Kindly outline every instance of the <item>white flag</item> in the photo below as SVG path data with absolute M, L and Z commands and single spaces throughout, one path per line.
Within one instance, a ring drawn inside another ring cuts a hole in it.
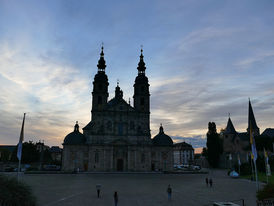
M 240 156 L 238 153 L 238 165 L 241 165 Z

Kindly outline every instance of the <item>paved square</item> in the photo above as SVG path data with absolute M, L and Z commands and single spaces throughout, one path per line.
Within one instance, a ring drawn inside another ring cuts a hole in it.
M 31 186 L 38 201 L 38 205 L 43 206 L 66 206 L 70 205 L 85 206 L 109 206 L 114 205 L 113 197 L 114 191 L 118 192 L 119 199 L 118 206 L 170 206 L 211 205 L 215 201 L 228 201 L 241 199 L 245 200 L 246 205 L 251 206 L 256 205 L 256 184 L 247 180 L 239 179 L 233 179 L 227 176 L 225 171 L 215 170 L 208 175 L 204 174 L 186 174 L 182 175 L 170 174 L 74 174 L 68 174 L 60 175 L 56 174 L 46 175 L 22 175 L 20 178 Z M 173 190 L 172 201 L 168 203 L 166 191 L 169 183 Z M 205 180 L 206 176 L 213 177 L 213 188 L 206 187 Z M 96 184 L 102 184 L 102 196 L 98 199 L 96 195 Z M 240 200 L 235 203 L 241 204 Z

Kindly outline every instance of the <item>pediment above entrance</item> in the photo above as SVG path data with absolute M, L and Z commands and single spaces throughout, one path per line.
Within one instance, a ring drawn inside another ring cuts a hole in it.
M 123 99 L 120 99 L 114 98 L 109 101 L 107 106 L 107 110 L 112 111 L 135 111 L 135 109 Z

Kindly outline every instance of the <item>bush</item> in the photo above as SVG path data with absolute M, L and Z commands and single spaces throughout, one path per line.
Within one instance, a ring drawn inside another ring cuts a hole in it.
M 274 172 L 274 156 L 273 156 L 269 158 L 269 162 L 270 166 L 272 172 Z
M 260 155 L 262 156 L 258 155 L 258 157 L 256 161 L 257 169 L 259 172 L 265 172 L 265 161 L 264 156 Z
M 252 173 L 252 169 L 250 164 L 248 163 L 243 163 L 242 165 L 241 163 L 240 170 L 240 175 L 251 175 Z M 239 173 L 239 169 L 238 166 L 235 165 L 235 168 L 238 173 Z
M 9 205 L 16 206 L 34 206 L 36 205 L 36 201 L 33 195 L 32 194 L 30 187 L 25 184 L 21 182 L 17 182 L 16 178 L 12 178 L 0 175 L 0 205 L 7 206 L 11 206 Z
M 257 194 L 257 198 L 258 200 L 262 200 L 270 198 L 274 198 L 274 184 L 268 184 L 266 185 L 265 185 L 263 189 L 258 191 Z
M 241 170 L 241 175 L 251 175 L 252 173 L 252 169 L 250 164 L 246 163 L 242 164 L 240 168 Z

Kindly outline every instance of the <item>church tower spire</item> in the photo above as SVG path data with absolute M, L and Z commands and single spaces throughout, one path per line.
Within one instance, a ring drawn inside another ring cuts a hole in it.
M 145 75 L 145 71 L 146 69 L 144 61 L 143 50 L 141 46 L 141 53 L 140 58 L 137 69 L 138 69 L 138 75 Z
M 99 73 L 100 72 L 105 72 L 106 64 L 105 63 L 104 54 L 103 50 L 104 50 L 103 44 L 101 48 L 100 58 L 97 65 Z
M 253 132 L 254 132 L 254 136 L 256 136 L 260 135 L 260 130 L 257 125 L 253 111 L 252 106 L 249 98 L 249 104 L 248 119 L 248 126 L 247 130 L 248 134 L 250 131 L 250 127 L 251 127 Z
M 143 130 L 141 131 L 146 131 L 146 134 L 150 136 L 150 99 L 149 86 L 148 79 L 145 74 L 146 67 L 145 65 L 143 52 L 143 48 L 141 48 L 141 53 L 140 58 L 137 69 L 138 70 L 138 74 L 135 79 L 134 90 L 134 95 L 133 97 L 134 101 L 134 105 L 133 105 L 136 110 L 142 114 L 142 122 L 144 122 L 145 128 L 140 128 Z
M 226 134 L 236 134 L 237 133 L 233 124 L 230 117 L 230 113 L 229 116 L 227 124 L 225 131 Z
M 109 83 L 108 82 L 108 78 L 106 74 L 105 73 L 106 63 L 104 57 L 104 49 L 103 44 L 101 48 L 100 58 L 97 65 L 98 69 L 98 71 L 96 75 L 95 76 L 93 83 L 92 102 L 92 112 L 94 116 L 94 112 L 102 110 L 102 109 L 107 103 L 108 98 L 109 94 L 108 91 L 108 87 Z

